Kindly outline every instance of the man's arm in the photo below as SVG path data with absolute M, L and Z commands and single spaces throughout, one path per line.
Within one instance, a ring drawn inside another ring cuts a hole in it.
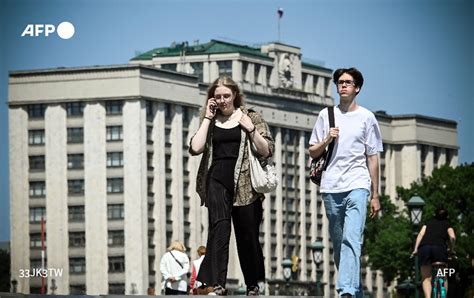
M 367 156 L 367 160 L 368 168 L 371 180 L 371 198 L 370 203 L 371 209 L 370 214 L 370 218 L 375 218 L 380 208 L 379 196 L 378 192 L 379 180 L 379 158 L 377 153 L 373 155 Z

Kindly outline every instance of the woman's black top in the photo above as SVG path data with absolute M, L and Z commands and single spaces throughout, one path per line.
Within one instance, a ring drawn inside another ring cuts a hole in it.
M 427 222 L 426 226 L 426 230 L 424 235 L 420 243 L 420 247 L 424 245 L 446 245 L 448 240 L 449 236 L 447 231 L 450 226 L 448 220 L 431 219 L 431 220 Z
M 226 187 L 228 191 L 233 191 L 234 187 L 234 177 L 235 165 L 238 158 L 241 139 L 241 132 L 240 125 L 233 128 L 226 129 L 214 126 L 212 142 L 213 148 L 213 153 L 212 164 L 209 171 L 209 177 L 218 181 Z

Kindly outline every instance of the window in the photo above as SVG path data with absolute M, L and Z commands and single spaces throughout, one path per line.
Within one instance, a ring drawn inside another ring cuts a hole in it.
M 44 118 L 46 107 L 44 104 L 33 104 L 27 106 L 28 114 L 29 117 L 32 118 Z
M 174 71 L 176 72 L 177 68 L 177 64 L 175 63 L 172 63 L 168 64 L 163 64 L 161 65 L 161 69 L 167 70 Z
M 68 154 L 68 165 L 67 163 L 68 169 L 83 169 L 84 167 L 84 155 L 82 154 Z
M 38 269 L 42 268 L 42 260 L 40 259 L 31 259 L 30 261 L 30 265 L 31 269 Z M 46 259 L 45 262 L 46 264 Z
M 69 270 L 71 274 L 81 274 L 86 272 L 86 269 L 85 258 L 70 258 L 69 261 Z
M 193 74 L 197 76 L 198 77 L 198 81 L 202 82 L 203 80 L 203 63 L 201 62 L 194 62 L 190 64 L 193 69 Z
M 109 295 L 116 294 L 118 294 L 123 295 L 125 291 L 125 285 L 122 283 L 109 283 L 109 288 L 108 286 L 109 291 Z M 109 269 L 110 267 L 110 260 L 109 262 Z
M 148 100 L 147 102 L 146 100 L 146 115 L 147 121 L 153 121 L 154 115 L 154 104 L 153 102 Z
M 107 154 L 107 167 L 123 167 L 123 152 L 110 152 L 108 153 Z
M 110 193 L 123 193 L 123 178 L 111 178 L 107 179 L 107 192 Z
M 30 248 L 41 248 L 41 234 L 39 233 L 33 233 L 35 234 L 30 234 Z M 45 234 L 44 242 L 46 248 L 46 236 Z
M 70 103 L 67 103 L 66 108 L 68 117 L 69 116 L 82 116 L 85 105 L 83 102 L 74 102 Z
M 69 206 L 68 209 L 68 218 L 69 222 L 83 222 L 84 220 L 84 206 Z
M 223 74 L 232 75 L 232 61 L 228 60 L 226 61 L 219 61 L 217 62 L 219 71 L 219 75 L 225 75 Z
M 108 233 L 108 246 L 123 246 L 124 244 L 124 231 L 122 230 L 109 230 Z
M 42 216 L 45 222 L 46 219 L 46 211 L 45 207 L 34 207 L 29 209 L 29 217 L 30 223 L 40 223 L 41 221 Z
M 45 168 L 45 156 L 43 155 L 40 155 L 36 156 L 29 156 L 29 166 L 30 170 L 44 170 Z
M 149 195 L 153 195 L 154 194 L 153 189 L 154 178 L 153 177 L 149 177 L 147 183 L 148 181 L 147 185 L 148 193 Z
M 118 115 L 122 114 L 123 102 L 121 101 L 107 101 L 106 104 L 106 114 L 109 115 Z
M 122 204 L 111 204 L 107 206 L 108 218 L 109 220 L 116 219 L 123 219 L 124 217 L 124 205 Z
M 84 193 L 84 180 L 80 179 L 76 180 L 68 180 L 68 194 L 71 195 L 83 195 Z
M 247 75 L 248 67 L 249 63 L 245 61 L 243 61 L 242 64 L 242 76 L 244 81 L 247 81 Z
M 268 66 L 267 65 L 267 69 L 266 76 L 267 86 L 268 86 L 272 85 L 270 84 L 271 82 L 271 74 L 273 70 L 273 68 Z
M 70 143 L 82 143 L 83 141 L 83 128 L 75 127 L 77 128 L 68 128 L 67 131 L 67 142 Z
M 85 243 L 86 239 L 85 236 L 85 232 L 69 232 L 69 247 L 85 247 Z
M 86 286 L 84 285 L 70 285 L 70 291 L 69 295 L 85 295 L 86 293 Z
M 153 164 L 153 152 L 147 152 L 147 164 L 148 170 L 152 170 L 154 169 Z
M 109 141 L 117 141 L 122 140 L 122 126 L 108 126 L 106 129 L 106 140 Z
M 124 256 L 121 257 L 109 257 L 109 272 L 113 273 L 114 272 L 124 272 L 125 270 Z M 109 293 L 111 293 L 110 291 L 110 287 L 109 289 Z
M 256 84 L 260 84 L 260 81 L 258 80 L 261 66 L 260 64 L 254 64 L 254 80 Z
M 171 123 L 173 114 L 172 109 L 172 105 L 169 103 L 165 103 L 164 109 L 165 117 L 165 122 L 166 124 L 170 124 Z
M 152 126 L 147 126 L 147 143 L 149 144 L 153 144 L 152 132 L 153 130 Z
M 45 197 L 46 195 L 46 186 L 44 181 L 37 181 L 33 182 L 30 182 L 30 184 L 29 193 L 30 197 L 37 198 Z
M 43 130 L 30 130 L 29 133 L 29 144 L 32 145 L 44 145 L 45 143 L 45 131 Z

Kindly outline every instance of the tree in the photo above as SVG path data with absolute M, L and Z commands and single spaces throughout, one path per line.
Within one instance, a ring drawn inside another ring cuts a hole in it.
M 0 292 L 10 292 L 10 253 L 5 250 L 1 249 L 0 250 Z
M 389 283 L 398 277 L 403 280 L 411 274 L 411 268 L 413 263 L 410 259 L 412 240 L 411 224 L 409 220 L 397 211 L 397 207 L 391 203 L 389 196 L 381 196 L 380 200 L 383 212 L 377 220 L 367 221 L 365 234 L 364 249 L 368 257 L 368 262 L 373 269 L 381 270 L 383 272 L 384 280 Z
M 448 210 L 450 223 L 455 230 L 457 238 L 456 244 L 457 260 L 456 269 L 460 278 L 457 282 L 457 288 L 466 289 L 471 285 L 474 275 L 472 271 L 472 262 L 474 255 L 474 240 L 472 236 L 474 231 L 474 177 L 474 164 L 466 164 L 453 168 L 446 166 L 435 169 L 430 177 L 423 178 L 421 181 L 412 183 L 410 188 L 397 187 L 398 197 L 407 202 L 415 193 L 425 200 L 422 224 L 433 217 L 434 212 L 437 207 L 442 205 Z M 382 196 L 381 203 L 383 212 L 378 220 L 368 222 L 366 226 L 366 234 L 365 248 L 368 258 L 368 263 L 375 269 L 379 269 L 383 271 L 385 281 L 390 282 L 396 278 L 403 280 L 412 273 L 413 261 L 408 258 L 413 248 L 414 238 L 406 209 L 401 212 L 397 211 L 395 206 L 391 203 L 388 197 Z

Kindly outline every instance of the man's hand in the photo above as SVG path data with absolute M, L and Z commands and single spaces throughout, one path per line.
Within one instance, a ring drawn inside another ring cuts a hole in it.
M 370 201 L 370 218 L 373 219 L 375 218 L 380 210 L 380 203 L 378 194 L 374 193 Z

